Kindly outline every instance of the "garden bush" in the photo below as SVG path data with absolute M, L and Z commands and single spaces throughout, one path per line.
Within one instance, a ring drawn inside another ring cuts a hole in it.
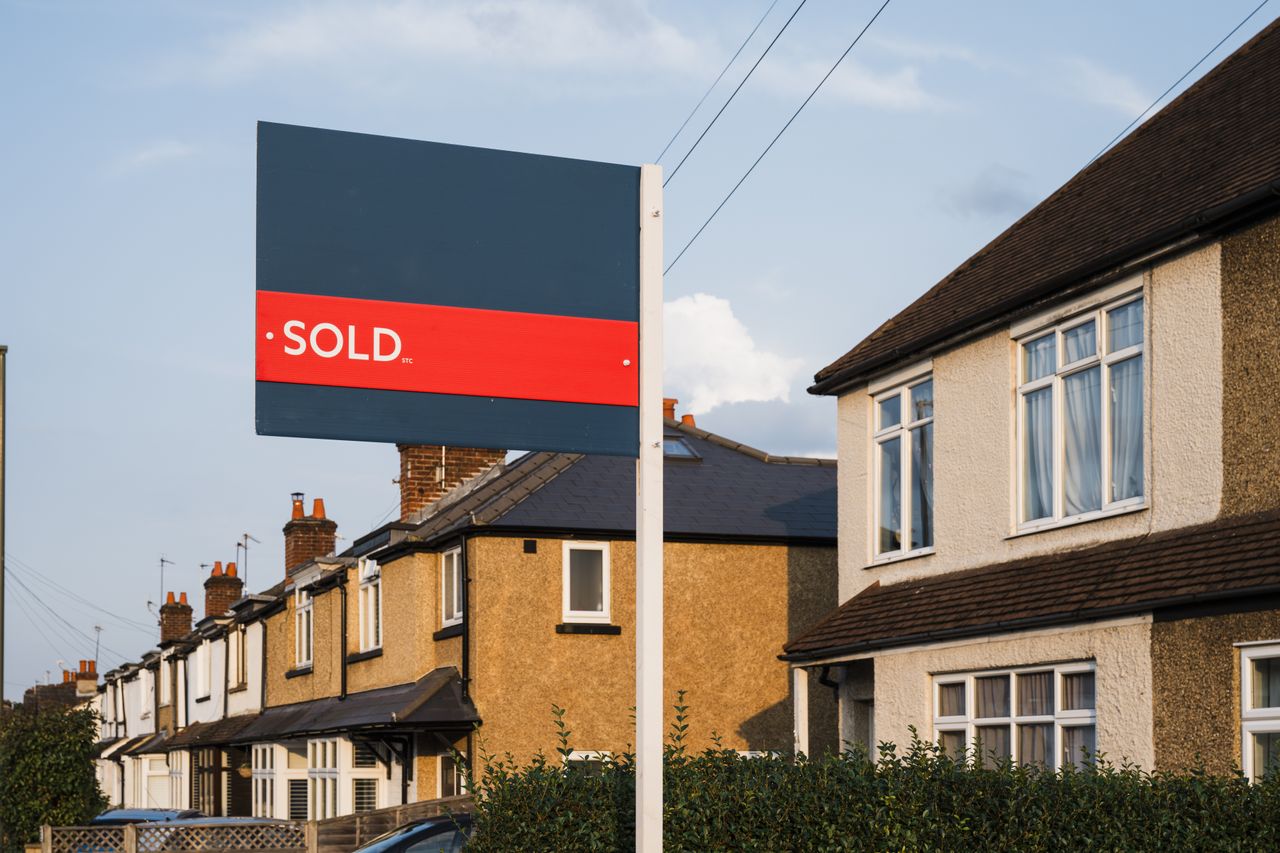
M 1149 773 L 1131 765 L 1115 766 L 1099 755 L 1084 769 L 1068 767 L 1056 772 L 1008 765 L 985 769 L 969 755 L 955 760 L 917 737 L 902 751 L 884 742 L 873 757 L 855 748 L 838 755 L 745 757 L 717 746 L 696 753 L 686 749 L 688 709 L 681 704 L 665 750 L 664 838 L 666 851 L 1241 851 L 1280 850 L 1280 778 L 1273 776 L 1254 784 L 1237 775 Z M 476 833 L 469 851 L 597 851 L 634 849 L 634 757 L 627 752 L 608 757 L 599 766 L 568 765 L 571 737 L 561 708 L 554 712 L 560 743 L 556 755 L 518 764 L 511 756 L 484 755 L 472 782 L 476 798 Z

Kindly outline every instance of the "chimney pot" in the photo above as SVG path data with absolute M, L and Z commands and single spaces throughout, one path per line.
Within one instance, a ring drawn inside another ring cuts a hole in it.
M 173 591 L 169 591 L 167 594 L 166 604 L 175 604 L 175 595 Z
M 237 573 L 236 562 L 228 563 L 224 575 L 231 577 L 236 577 Z
M 180 593 L 179 603 L 183 605 L 188 605 L 187 593 L 185 591 Z
M 692 414 L 687 413 L 681 416 L 681 424 L 692 428 L 696 428 L 695 416 Z
M 323 498 L 316 498 L 313 503 L 313 508 L 312 517 L 319 519 L 325 519 L 325 507 Z
M 675 408 L 678 403 L 678 398 L 663 398 L 663 417 L 667 420 L 676 420 Z
M 211 571 L 211 576 L 221 576 L 223 572 L 222 565 L 221 561 L 215 561 L 215 562 Z
M 292 506 L 292 510 L 291 519 L 299 519 L 304 517 L 303 500 L 304 496 L 302 492 L 295 492 L 291 494 Z

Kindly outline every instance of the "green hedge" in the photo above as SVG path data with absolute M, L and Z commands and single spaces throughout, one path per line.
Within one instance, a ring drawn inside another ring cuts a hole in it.
M 917 738 L 901 755 L 892 744 L 883 744 L 874 760 L 862 752 L 795 760 L 785 757 L 743 758 L 733 751 L 715 748 L 689 755 L 683 745 L 687 716 L 681 713 L 666 749 L 664 834 L 666 851 L 1078 851 L 1237 851 L 1280 850 L 1280 779 L 1272 777 L 1254 785 L 1237 776 L 1150 774 L 1131 766 L 1115 767 L 1100 757 L 1088 769 L 1051 772 L 1007 766 L 985 770 L 969 760 L 955 761 Z M 564 768 L 570 738 L 560 710 L 555 710 L 561 754 L 519 765 L 509 757 L 484 756 L 475 780 L 477 833 L 468 851 L 585 851 L 633 849 L 634 767 L 628 753 L 606 761 L 601 769 Z

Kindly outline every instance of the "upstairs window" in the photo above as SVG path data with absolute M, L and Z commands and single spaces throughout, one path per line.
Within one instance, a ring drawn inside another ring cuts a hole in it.
M 380 648 L 382 644 L 382 619 L 380 569 L 377 563 L 371 560 L 360 560 L 360 583 L 358 595 L 360 651 L 366 651 Z
M 300 667 L 311 666 L 313 657 L 313 599 L 309 589 L 298 589 L 295 593 L 295 666 Z
M 442 626 L 449 626 L 459 624 L 463 621 L 463 583 L 461 567 L 461 550 L 456 548 L 441 555 L 441 580 Z
M 159 703 L 162 707 L 171 704 L 171 673 L 172 659 L 162 659 L 158 672 L 158 676 L 160 683 L 160 690 Z
M 228 684 L 233 690 L 247 686 L 247 661 L 245 627 L 240 624 L 227 629 L 227 641 L 229 645 L 228 656 Z
M 563 618 L 566 623 L 579 622 L 610 622 L 610 596 L 609 543 L 565 541 L 563 553 L 563 579 L 562 594 Z
M 878 559 L 887 559 L 929 552 L 933 547 L 933 429 L 934 407 L 932 378 L 926 377 L 879 393 L 874 399 L 874 463 L 876 496 L 874 503 L 874 556 Z
M 202 641 L 196 651 L 196 687 L 195 694 L 197 698 L 204 698 L 209 696 L 211 692 L 211 645 L 209 641 Z
M 1130 295 L 1021 340 L 1018 347 L 1019 523 L 1025 529 L 1081 519 L 1144 503 L 1143 357 L 1144 341 L 1143 299 Z

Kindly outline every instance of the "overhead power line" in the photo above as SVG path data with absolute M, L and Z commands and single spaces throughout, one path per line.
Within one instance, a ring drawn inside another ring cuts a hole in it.
M 29 580 L 37 581 L 66 597 L 92 610 L 116 620 L 124 627 L 152 635 L 155 629 L 154 623 L 147 623 L 115 613 L 78 594 L 48 577 L 25 561 L 10 552 L 6 556 L 7 565 L 11 568 L 17 568 L 23 571 Z
M 666 268 L 664 274 L 669 272 L 701 234 L 769 152 L 856 45 L 889 4 L 892 0 L 885 0 L 857 35 L 805 99 L 719 204 L 707 219 Z
M 668 184 L 728 107 L 745 84 L 807 2 L 807 0 L 802 0 L 787 20 L 724 103 L 664 181 L 663 186 Z
M 693 117 L 700 109 L 707 98 L 720 82 L 777 4 L 778 0 L 772 0 L 765 12 L 722 69 L 711 85 L 707 89 L 694 107 L 675 132 L 654 162 L 659 163 Z
M 1086 163 L 1085 169 L 1099 158 L 1136 125 L 1158 104 L 1213 54 L 1267 4 L 1270 0 L 1263 1 L 1257 6 L 1180 77 L 1171 85 L 1132 121 L 1114 137 Z
M 37 594 L 17 575 L 12 575 L 12 579 L 17 583 L 18 587 L 26 591 L 37 604 L 43 608 L 56 620 L 64 625 L 75 634 L 80 636 L 87 644 L 89 649 L 94 648 L 97 639 L 82 631 L 64 617 L 54 608 L 48 604 Z M 128 660 L 126 656 L 104 645 L 102 650 L 123 661 Z

